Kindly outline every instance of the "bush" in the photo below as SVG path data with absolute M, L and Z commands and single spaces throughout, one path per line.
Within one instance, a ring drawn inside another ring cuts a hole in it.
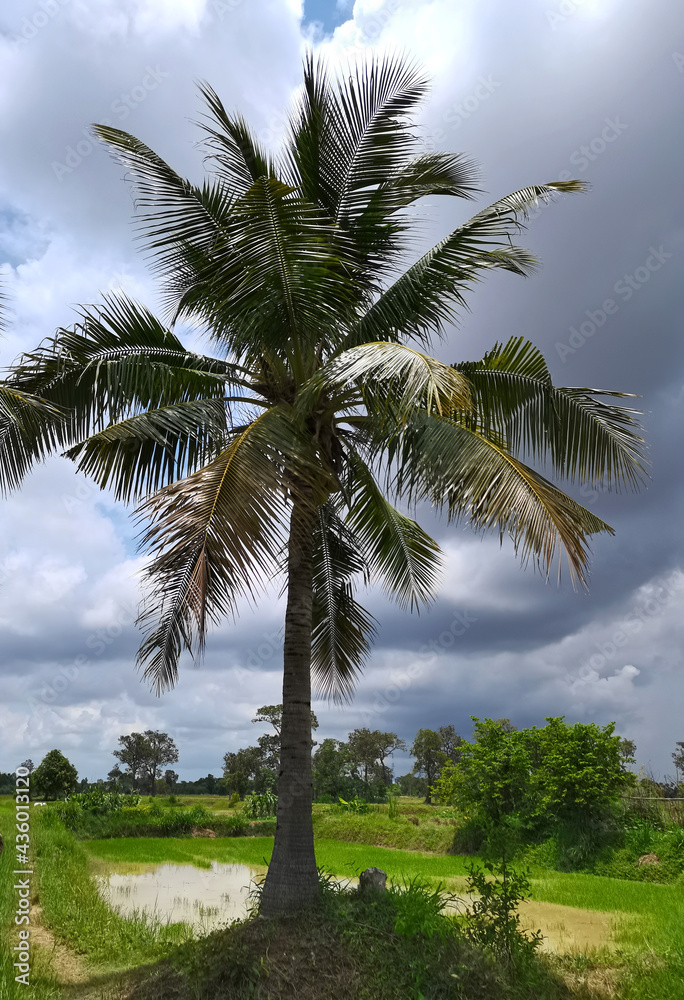
M 544 937 L 540 931 L 530 935 L 522 930 L 518 910 L 519 904 L 529 897 L 530 885 L 527 872 L 516 872 L 504 856 L 501 863 L 485 862 L 483 868 L 472 866 L 468 869 L 467 892 L 479 895 L 466 915 L 465 937 L 475 945 L 491 952 L 494 957 L 514 966 L 529 964 Z
M 622 793 L 634 783 L 634 776 L 624 770 L 620 736 L 614 735 L 614 723 L 604 727 L 582 724 L 566 725 L 561 718 L 548 718 L 546 727 L 510 731 L 495 720 L 474 718 L 474 742 L 461 744 L 459 763 L 446 764 L 434 788 L 442 803 L 459 807 L 473 823 L 484 830 L 514 820 L 528 840 L 548 836 L 560 829 L 574 834 L 578 838 L 575 863 L 586 860 L 610 830 L 618 829 Z

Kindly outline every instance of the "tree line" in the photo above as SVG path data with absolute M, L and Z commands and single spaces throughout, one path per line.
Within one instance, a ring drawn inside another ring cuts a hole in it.
M 179 751 L 170 734 L 150 729 L 120 736 L 113 756 L 118 760 L 105 779 L 79 779 L 76 769 L 58 749 L 51 750 L 37 768 L 29 758 L 19 766 L 28 769 L 34 794 L 52 800 L 99 785 L 111 790 L 149 794 L 177 794 L 240 795 L 268 792 L 277 794 L 280 765 L 280 735 L 283 705 L 266 705 L 258 709 L 252 723 L 267 723 L 273 730 L 258 737 L 255 744 L 224 754 L 222 775 L 209 774 L 195 781 L 181 781 L 176 771 L 166 766 L 179 761 Z M 392 785 L 402 795 L 421 796 L 430 804 L 435 785 L 443 799 L 447 786 L 441 779 L 463 773 L 464 761 L 468 761 L 482 737 L 484 724 L 475 719 L 474 737 L 470 743 L 462 738 L 451 724 L 434 729 L 420 728 L 410 746 L 395 733 L 359 727 L 349 732 L 345 741 L 329 738 L 313 743 L 312 766 L 315 799 L 322 802 L 343 799 L 385 800 Z M 520 734 L 514 738 L 530 747 L 540 732 L 555 732 L 557 758 L 576 770 L 581 764 L 581 752 L 572 741 L 591 731 L 581 725 L 519 731 L 507 718 L 486 721 L 487 733 Z M 672 796 L 678 793 L 680 775 L 684 773 L 684 741 L 679 741 L 671 756 L 676 770 L 675 781 L 651 782 L 654 794 Z M 611 736 L 612 752 L 619 764 L 616 774 L 623 773 L 634 759 L 635 742 Z M 408 751 L 415 761 L 412 771 L 395 777 L 391 761 L 395 751 Z M 13 794 L 15 782 L 14 772 L 0 773 L 0 794 Z M 320 725 L 311 711 L 311 726 L 314 733 Z M 601 741 L 591 729 L 592 739 Z M 509 741 L 497 746 L 512 747 Z M 562 747 L 559 734 L 567 741 Z

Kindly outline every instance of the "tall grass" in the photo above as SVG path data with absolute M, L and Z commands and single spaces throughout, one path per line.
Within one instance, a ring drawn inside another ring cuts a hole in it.
M 73 950 L 99 966 L 127 967 L 155 959 L 165 953 L 172 944 L 191 936 L 191 930 L 184 924 L 167 925 L 142 914 L 124 919 L 111 909 L 101 897 L 89 869 L 88 856 L 85 850 L 52 814 L 43 812 L 35 826 L 38 891 L 46 922 L 54 934 L 60 938 Z
M 15 862 L 13 850 L 14 842 L 14 798 L 7 797 L 12 813 L 7 807 L 0 812 L 0 829 L 4 842 L 4 849 L 0 857 L 0 935 L 0 1000 L 60 1000 L 61 992 L 50 966 L 48 956 L 39 952 L 31 945 L 31 969 L 28 987 L 14 981 L 17 971 L 14 967 L 13 949 L 18 943 L 17 927 L 14 922 L 14 913 L 16 905 L 16 897 L 13 890 Z

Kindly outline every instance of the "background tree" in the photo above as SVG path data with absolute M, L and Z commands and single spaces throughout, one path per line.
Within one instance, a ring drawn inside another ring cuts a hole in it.
M 29 775 L 32 774 L 35 769 L 34 762 L 30 759 L 26 759 L 21 763 L 20 767 L 25 768 L 29 773 Z
M 427 782 L 425 778 L 419 777 L 410 771 L 408 774 L 397 777 L 395 782 L 399 787 L 402 795 L 416 797 L 425 797 L 427 793 Z
M 177 762 L 179 758 L 178 750 L 174 741 L 168 734 L 160 731 L 147 730 L 143 733 L 144 745 L 144 754 L 142 762 L 142 771 L 152 795 L 156 795 L 156 784 L 162 769 L 165 765 Z
M 138 661 L 158 693 L 175 683 L 182 649 L 201 654 L 209 624 L 231 614 L 281 567 L 286 579 L 280 779 L 275 844 L 261 900 L 264 914 L 286 913 L 313 903 L 320 892 L 312 837 L 311 675 L 323 694 L 349 698 L 375 632 L 374 619 L 355 599 L 357 581 L 376 580 L 403 606 L 414 609 L 437 593 L 439 550 L 436 541 L 397 508 L 430 502 L 449 517 L 511 537 L 517 553 L 548 571 L 563 548 L 572 574 L 585 581 L 588 537 L 611 528 L 526 463 L 532 460 L 561 478 L 604 485 L 638 484 L 644 458 L 635 415 L 601 390 L 555 387 L 541 354 L 529 343 L 514 337 L 472 362 L 445 363 L 424 352 L 463 307 L 466 289 L 488 268 L 528 275 L 536 261 L 512 240 L 537 202 L 583 187 L 572 181 L 526 187 L 479 211 L 398 275 L 399 264 L 413 252 L 416 201 L 435 194 L 470 199 L 477 188 L 474 168 L 461 156 L 421 152 L 412 119 L 428 85 L 415 68 L 394 57 L 378 57 L 331 82 L 324 65 L 307 59 L 304 83 L 280 156 L 263 151 L 242 118 L 229 115 L 210 86 L 201 87 L 210 112 L 201 126 L 211 174 L 201 188 L 185 180 L 137 138 L 107 125 L 97 128 L 136 185 L 143 240 L 152 251 L 173 320 L 192 319 L 217 347 L 216 358 L 188 352 L 168 326 L 123 295 L 111 296 L 18 363 L 11 386 L 68 408 L 68 420 L 8 444 L 0 437 L 0 460 L 14 470 L 62 446 L 84 472 L 125 500 L 142 497 L 149 590 L 141 619 L 145 635 Z
M 126 774 L 135 788 L 143 780 L 145 759 L 148 750 L 146 740 L 142 733 L 135 732 L 127 735 L 123 735 L 118 738 L 119 749 L 113 751 L 113 755 L 126 767 Z
M 474 737 L 471 743 L 463 742 L 459 763 L 445 765 L 436 786 L 441 802 L 458 805 L 485 834 L 512 821 L 520 830 L 533 834 L 549 834 L 562 827 L 581 828 L 585 837 L 591 838 L 601 824 L 619 812 L 622 794 L 636 781 L 634 775 L 624 771 L 620 737 L 614 734 L 614 723 L 601 727 L 591 724 L 566 724 L 562 718 L 548 717 L 546 727 L 507 731 L 496 720 L 474 718 Z
M 394 733 L 387 733 L 377 730 L 371 731 L 367 728 L 358 728 L 349 733 L 346 745 L 347 754 L 350 765 L 358 774 L 363 785 L 363 795 L 369 799 L 376 797 L 384 798 L 386 786 L 391 783 L 391 772 L 385 763 L 387 756 L 396 749 L 406 749 L 406 743 Z
M 463 738 L 457 733 L 453 725 L 449 724 L 438 728 L 440 740 L 440 748 L 447 759 L 454 763 L 458 762 L 460 758 L 460 747 L 464 742 Z
M 163 779 L 165 784 L 169 790 L 174 790 L 176 786 L 179 779 L 178 773 L 171 769 L 164 770 Z
M 43 759 L 33 773 L 33 785 L 45 799 L 55 799 L 65 797 L 75 791 L 78 779 L 78 774 L 76 769 L 58 749 L 52 749 Z
M 278 777 L 280 766 L 281 732 L 283 706 L 280 704 L 263 706 L 257 710 L 256 716 L 252 719 L 253 723 L 265 722 L 274 727 L 275 734 L 265 734 L 257 738 L 257 743 L 261 756 L 261 762 L 262 774 L 256 779 L 254 791 L 262 791 L 267 788 L 277 794 Z M 311 710 L 311 731 L 318 729 L 319 724 L 315 714 Z M 312 746 L 317 745 L 312 740 Z
M 319 744 L 313 756 L 313 770 L 314 794 L 316 798 L 329 798 L 334 801 L 340 798 L 353 798 L 356 791 L 353 780 L 348 747 L 340 741 L 328 737 Z
M 447 756 L 442 748 L 443 744 L 442 737 L 439 732 L 425 728 L 420 728 L 412 745 L 410 753 L 415 758 L 414 773 L 425 776 L 427 785 L 425 800 L 427 804 L 431 804 L 432 785 L 438 778 Z
M 262 768 L 262 756 L 258 747 L 249 747 L 235 752 L 227 752 L 224 757 L 223 784 L 228 794 L 237 791 L 242 799 L 250 789 L 254 789 Z
M 120 748 L 112 754 L 127 766 L 127 773 L 134 784 L 138 784 L 149 791 L 151 795 L 156 795 L 156 782 L 160 775 L 161 769 L 167 764 L 178 762 L 178 751 L 174 741 L 168 734 L 160 731 L 147 730 L 142 733 L 137 732 L 119 737 Z
M 619 751 L 622 764 L 623 770 L 628 770 L 628 765 L 636 762 L 635 761 L 636 745 L 634 741 L 622 738 L 620 742 L 619 747 Z
M 679 777 L 680 773 L 684 774 L 684 741 L 680 741 L 676 743 L 676 748 L 672 755 L 672 759 L 674 763 L 676 772 L 676 780 L 679 784 Z

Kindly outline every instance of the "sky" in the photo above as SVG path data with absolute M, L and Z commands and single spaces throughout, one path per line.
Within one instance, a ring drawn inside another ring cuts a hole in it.
M 77 305 L 97 302 L 103 292 L 119 289 L 157 309 L 159 295 L 134 238 L 132 193 L 122 171 L 89 132 L 90 123 L 107 121 L 139 137 L 191 180 L 200 180 L 204 169 L 197 148 L 198 80 L 209 81 L 228 109 L 242 111 L 267 146 L 277 149 L 300 81 L 303 55 L 311 45 L 339 69 L 377 49 L 405 54 L 426 69 L 433 87 L 418 117 L 427 148 L 464 153 L 479 163 L 484 192 L 475 204 L 436 197 L 419 206 L 421 248 L 425 249 L 486 204 L 527 184 L 574 177 L 591 183 L 591 193 L 564 197 L 536 211 L 521 241 L 544 265 L 527 280 L 503 273 L 488 276 L 469 297 L 469 309 L 434 351 L 444 361 L 473 360 L 511 335 L 528 337 L 543 351 L 556 384 L 622 390 L 639 396 L 651 463 L 649 483 L 637 493 L 613 493 L 577 484 L 568 491 L 616 530 L 592 539 L 592 574 L 588 593 L 521 567 L 510 543 L 447 524 L 422 509 L 419 520 L 439 541 L 445 557 L 439 595 L 430 609 L 410 616 L 373 589 L 361 598 L 379 621 L 377 642 L 353 702 L 340 708 L 317 699 L 318 738 L 343 738 L 356 726 L 395 732 L 410 744 L 419 728 L 452 724 L 469 739 L 472 717 L 508 717 L 521 728 L 561 714 L 569 722 L 616 723 L 616 731 L 637 743 L 637 765 L 658 776 L 675 772 L 669 755 L 683 735 L 684 538 L 681 527 L 684 344 L 682 319 L 681 108 L 684 95 L 684 31 L 678 9 L 667 0 L 523 0 L 515 5 L 482 0 L 358 0 L 348 3 L 290 0 L 22 0 L 0 8 L 0 268 L 10 300 L 10 326 L 0 343 L 2 366 L 76 319 Z M 141 567 L 131 512 L 55 456 L 29 474 L 21 491 L 0 502 L 0 771 L 59 747 L 88 779 L 106 776 L 120 735 L 149 728 L 170 732 L 179 747 L 182 778 L 221 773 L 223 754 L 255 743 L 264 728 L 250 722 L 260 705 L 281 702 L 283 602 L 276 589 L 210 635 L 201 667 L 183 658 L 178 686 L 157 699 L 135 672 Z M 396 774 L 411 769 L 408 754 L 395 755 Z

